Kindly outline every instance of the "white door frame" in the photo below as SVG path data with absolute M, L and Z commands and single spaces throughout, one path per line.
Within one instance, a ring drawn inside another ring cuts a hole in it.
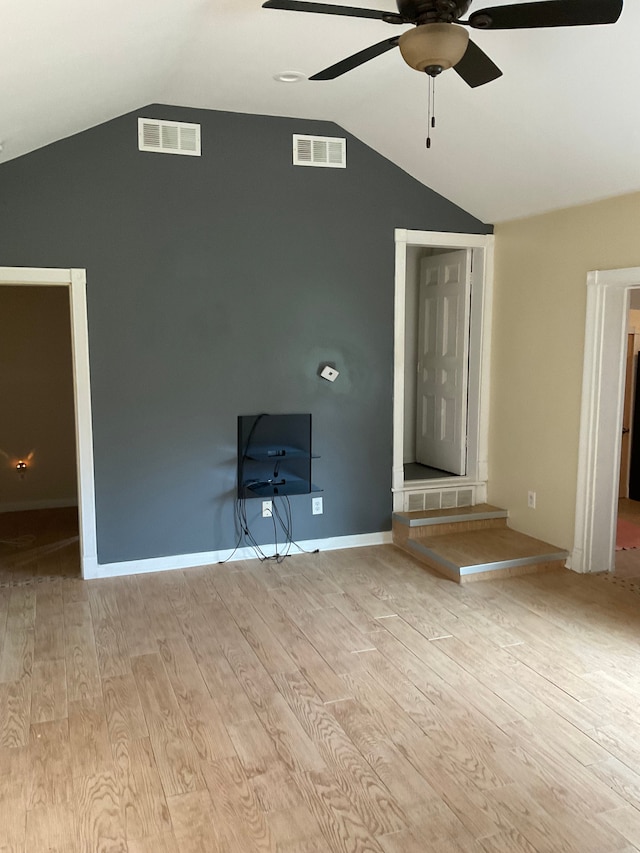
M 405 487 L 403 459 L 405 371 L 405 328 L 407 252 L 410 247 L 465 249 L 472 249 L 471 312 L 469 353 L 470 357 L 469 371 L 467 476 L 429 482 L 433 484 L 477 485 L 482 500 L 486 495 L 488 444 L 489 384 L 494 250 L 494 235 L 486 235 L 395 229 L 394 371 L 393 418 L 393 455 L 392 486 L 394 510 L 402 510 Z M 416 489 L 415 481 L 407 488 Z
M 576 504 L 574 546 L 569 567 L 578 572 L 612 571 L 615 563 L 616 524 L 626 360 L 625 356 L 630 290 L 640 287 L 640 267 L 589 272 L 587 278 L 587 304 Z
M 60 269 L 8 267 L 0 267 L 0 285 L 63 286 L 69 287 L 76 433 L 76 450 L 81 571 L 83 578 L 92 575 L 97 564 L 97 549 L 94 470 L 89 364 L 88 329 L 86 297 L 86 271 L 82 269 Z

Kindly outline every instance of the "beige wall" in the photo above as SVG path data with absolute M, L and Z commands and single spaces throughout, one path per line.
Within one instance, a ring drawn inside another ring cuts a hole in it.
M 570 550 L 573 545 L 586 300 L 587 271 L 640 266 L 640 193 L 495 226 L 496 256 L 489 467 L 489 501 L 510 510 L 511 527 Z M 527 509 L 527 492 L 531 489 L 537 492 L 537 509 Z
M 67 287 L 0 286 L 0 511 L 46 506 L 74 505 L 77 501 L 74 412 L 69 297 Z M 21 480 L 14 467 L 17 459 L 31 454 L 30 468 Z

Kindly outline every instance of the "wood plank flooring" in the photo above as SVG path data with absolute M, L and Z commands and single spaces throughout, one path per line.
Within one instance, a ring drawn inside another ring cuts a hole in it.
M 5 853 L 463 853 L 629 853 L 640 850 L 640 598 L 613 583 L 564 571 L 460 587 L 430 572 L 391 545 L 292 557 L 280 564 L 247 561 L 192 570 L 88 582 L 60 577 L 0 589 L 0 852 Z
M 46 577 L 57 576 L 81 577 L 80 562 L 77 507 L 61 508 L 0 513 L 0 587 L 22 582 L 35 583 Z

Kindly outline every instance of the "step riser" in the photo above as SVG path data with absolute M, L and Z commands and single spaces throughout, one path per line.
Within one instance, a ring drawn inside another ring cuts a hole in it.
M 460 584 L 486 580 L 493 580 L 509 578 L 525 575 L 561 570 L 565 568 L 563 559 L 542 559 L 538 562 L 530 562 L 520 565 L 513 565 L 514 561 L 508 560 L 483 565 L 481 571 L 474 571 L 475 567 L 460 567 L 441 562 L 436 557 L 423 553 L 411 545 L 420 544 L 408 539 L 401 543 L 396 541 L 395 544 L 419 562 L 446 578 Z
M 394 521 L 392 526 L 393 540 L 398 542 L 410 539 L 423 539 L 445 534 L 467 532 L 484 529 L 492 529 L 503 528 L 507 526 L 505 517 L 494 519 L 483 519 L 467 521 L 434 523 L 418 526 L 410 526 Z
M 457 583 L 461 582 L 459 569 L 452 568 L 438 563 L 430 558 L 426 555 L 417 552 L 410 547 L 412 540 L 406 540 L 403 542 L 396 542 L 394 538 L 394 544 L 410 555 L 416 560 L 444 577 Z
M 463 584 L 479 581 L 503 579 L 526 575 L 550 572 L 555 571 L 566 570 L 564 560 L 556 560 L 509 568 L 501 568 L 497 567 L 488 571 L 465 575 L 462 576 L 459 582 Z

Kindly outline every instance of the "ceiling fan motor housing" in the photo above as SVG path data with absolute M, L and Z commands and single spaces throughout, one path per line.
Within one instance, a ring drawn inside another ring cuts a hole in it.
M 465 28 L 454 24 L 436 23 L 421 25 L 404 33 L 399 40 L 399 47 L 404 60 L 411 67 L 420 72 L 426 72 L 432 76 L 456 65 L 462 58 L 466 52 L 470 36 Z
M 436 23 L 450 23 L 458 20 L 465 14 L 471 4 L 471 0 L 397 0 L 398 11 L 405 21 L 417 24 Z

